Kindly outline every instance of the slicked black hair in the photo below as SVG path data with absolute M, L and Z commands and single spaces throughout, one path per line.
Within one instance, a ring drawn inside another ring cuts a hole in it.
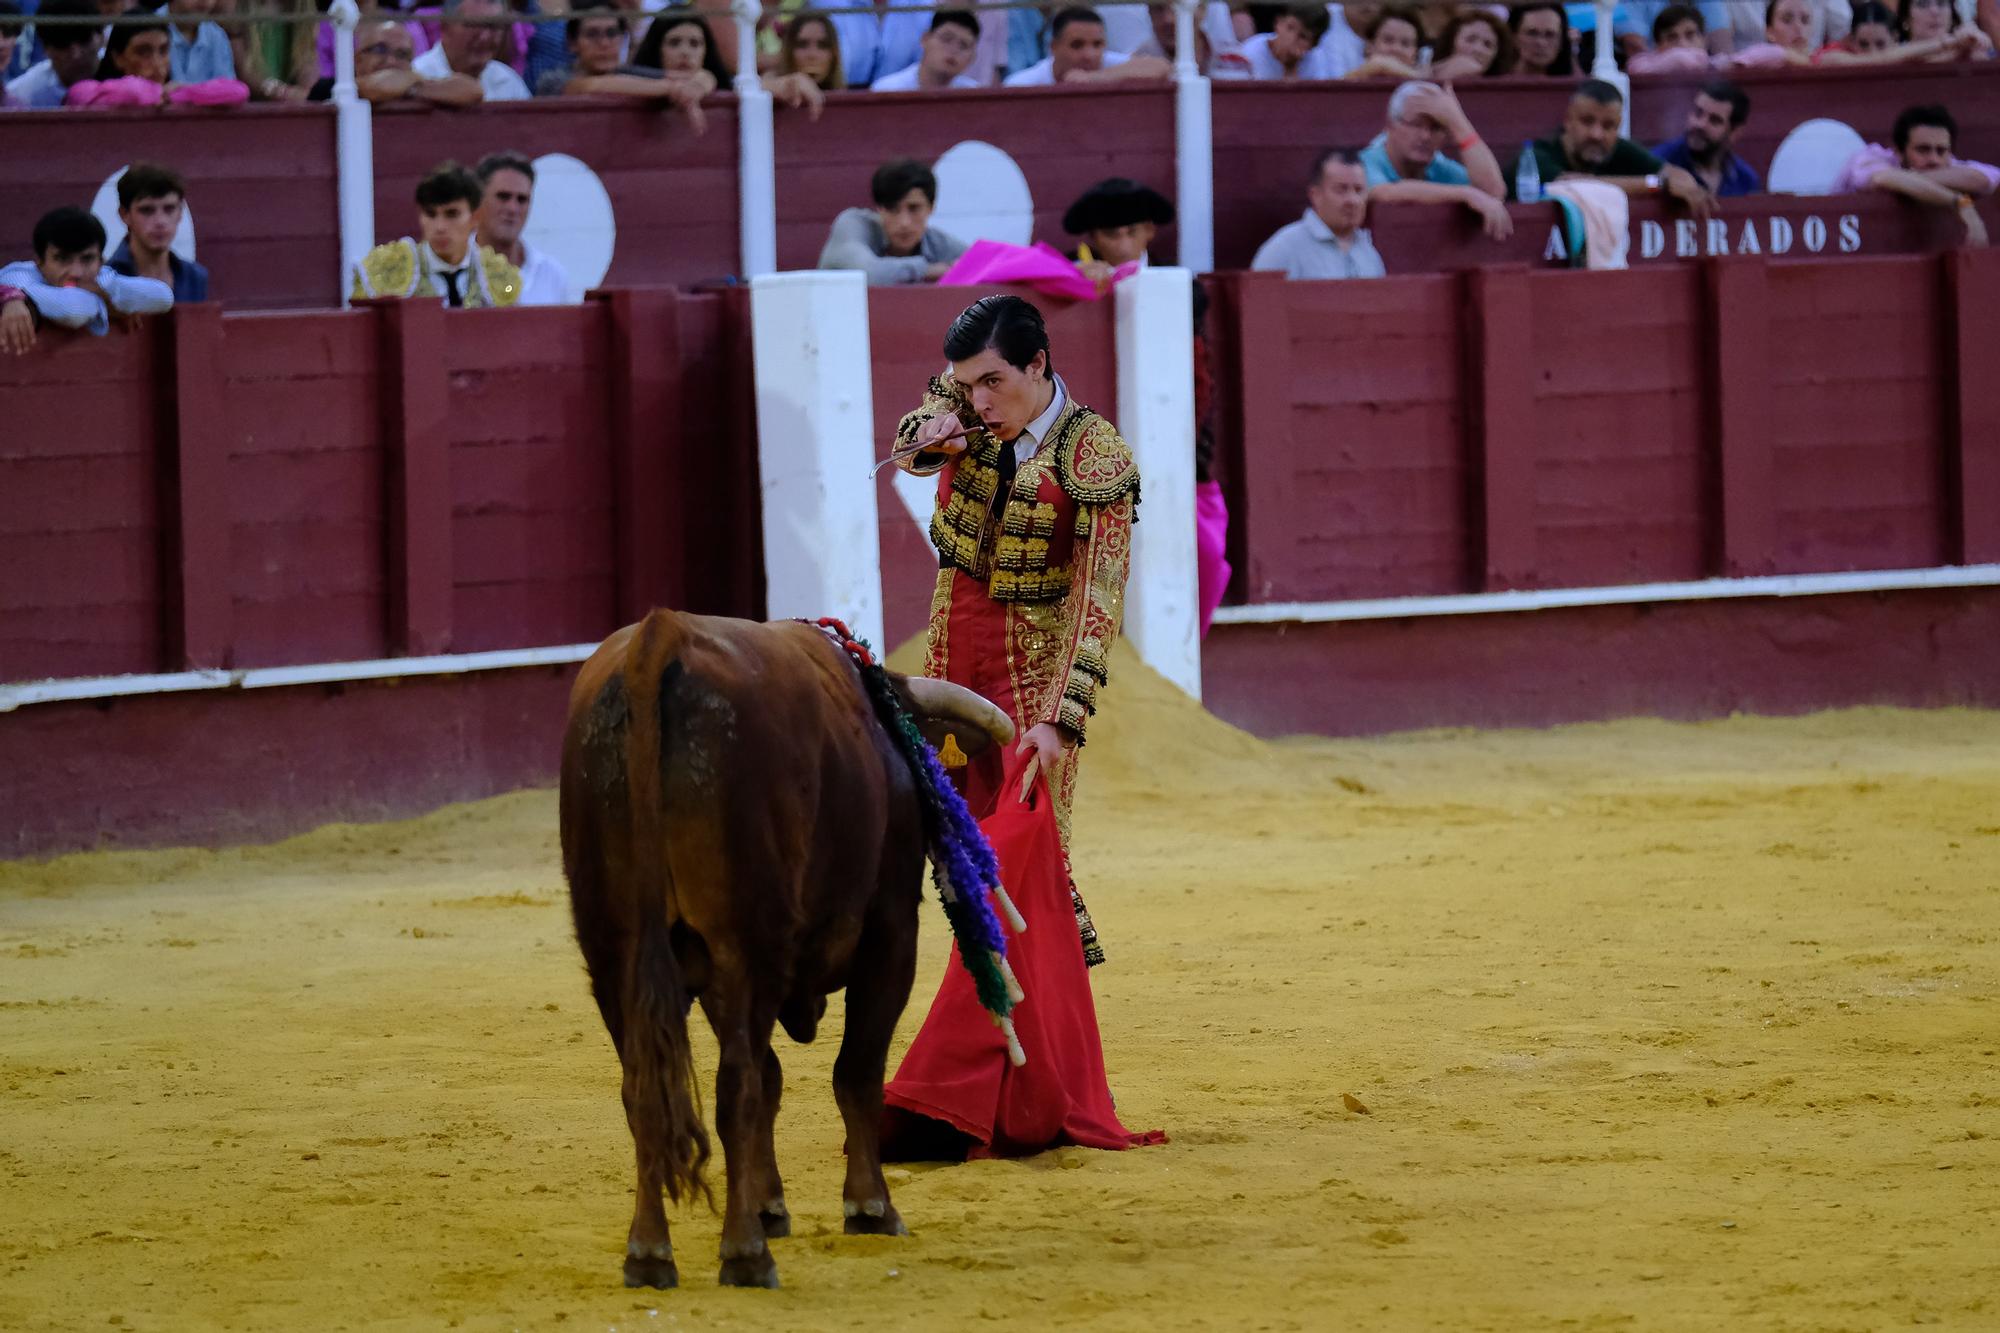
M 965 309 L 948 329 L 942 349 L 947 360 L 955 362 L 969 359 L 990 348 L 998 353 L 1005 362 L 1024 372 L 1039 351 L 1045 357 L 1045 371 L 1053 377 L 1052 355 L 1043 316 L 1036 306 L 1017 296 L 996 294 L 981 299 Z

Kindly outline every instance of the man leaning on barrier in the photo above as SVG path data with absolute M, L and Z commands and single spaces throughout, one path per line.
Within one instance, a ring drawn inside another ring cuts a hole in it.
M 1619 135 L 1624 96 L 1616 86 L 1591 78 L 1578 85 L 1567 106 L 1562 126 L 1555 135 L 1530 142 L 1523 153 L 1533 152 L 1538 180 L 1545 185 L 1567 176 L 1597 179 L 1633 195 L 1664 194 L 1674 197 L 1702 216 L 1714 209 L 1714 196 L 1686 169 L 1668 164 L 1640 145 Z M 1518 165 L 1514 182 L 1518 185 L 1522 175 Z
M 1512 222 L 1504 204 L 1506 185 L 1496 158 L 1473 127 L 1453 92 L 1435 83 L 1409 80 L 1398 87 L 1389 99 L 1386 129 L 1360 154 L 1373 201 L 1452 204 L 1465 206 L 1478 214 L 1486 234 L 1500 241 L 1512 234 Z M 1449 141 L 1463 162 L 1445 157 L 1440 150 Z
M 444 106 L 465 106 L 482 101 L 484 95 L 478 80 L 460 73 L 430 78 L 413 70 L 414 40 L 401 22 L 387 19 L 363 20 L 356 28 L 354 66 L 357 95 L 373 104 L 391 102 L 407 97 Z M 319 79 L 308 92 L 308 101 L 323 102 L 331 99 L 335 81 L 331 76 Z

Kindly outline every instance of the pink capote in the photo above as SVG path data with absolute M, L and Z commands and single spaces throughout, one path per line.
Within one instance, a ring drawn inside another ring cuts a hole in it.
M 943 286 L 1012 283 L 1026 284 L 1044 295 L 1079 301 L 1097 299 L 1104 294 L 1093 281 L 1083 275 L 1076 263 L 1043 241 L 1026 246 L 984 239 L 975 241 L 938 282 Z M 1114 284 L 1138 270 L 1137 261 L 1119 266 L 1111 275 Z
M 169 104 L 196 106 L 238 106 L 250 100 L 247 85 L 235 79 L 219 78 L 193 84 L 173 85 L 170 91 L 154 81 L 133 76 L 123 76 L 107 80 L 82 80 L 69 88 L 65 103 L 71 107 L 110 107 L 159 106 L 164 95 Z
M 1051 801 L 1038 780 L 1032 806 L 1017 799 L 1026 756 L 1009 757 L 994 812 L 980 824 L 998 856 L 1003 882 L 1029 929 L 1008 940 L 1008 958 L 1026 997 L 1011 1015 L 1027 1061 L 1021 1068 L 1010 1065 L 1005 1038 L 981 1005 L 955 946 L 925 1022 L 884 1093 L 883 1151 L 885 1160 L 922 1159 L 946 1155 L 935 1150 L 942 1125 L 963 1136 L 948 1152 L 975 1158 L 1028 1155 L 1062 1144 L 1114 1150 L 1165 1142 L 1163 1131 L 1133 1133 L 1120 1124 L 1108 1087 L 1094 1005 Z
M 1225 555 L 1228 520 L 1227 502 L 1220 485 L 1214 481 L 1197 482 L 1195 502 L 1199 619 L 1199 635 L 1206 639 L 1214 614 L 1224 596 L 1233 568 Z

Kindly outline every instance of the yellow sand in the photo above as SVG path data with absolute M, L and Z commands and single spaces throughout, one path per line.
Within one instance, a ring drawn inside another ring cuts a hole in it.
M 2000 714 L 1874 710 L 1691 726 L 1653 723 L 1264 745 L 1211 721 L 1126 660 L 1087 754 L 1077 864 L 1112 959 L 1093 975 L 1113 1085 L 1130 1126 L 1168 1129 L 1172 1145 L 1119 1155 L 1067 1149 L 1028 1161 L 911 1169 L 892 1178 L 908 1239 L 840 1235 L 838 1121 L 827 1086 L 834 1044 L 781 1048 L 788 1079 L 778 1143 L 800 1236 L 777 1244 L 782 1292 L 716 1289 L 716 1221 L 704 1212 L 676 1222 L 683 1290 L 633 1294 L 617 1284 L 632 1172 L 614 1058 L 585 991 L 558 870 L 552 793 L 526 792 L 395 826 L 330 828 L 272 848 L 74 857 L 0 872 L 0 1328 L 943 1329 L 981 1320 L 1110 1328 L 1759 1328 L 2000 1327 Z M 944 923 L 929 903 L 912 1032 L 943 964 Z

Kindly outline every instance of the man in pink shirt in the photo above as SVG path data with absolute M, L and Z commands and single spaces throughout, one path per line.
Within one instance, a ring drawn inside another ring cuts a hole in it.
M 1870 144 L 1848 160 L 1834 186 L 1837 194 L 1871 189 L 1891 191 L 1928 206 L 1955 209 L 1964 223 L 1969 245 L 1984 246 L 1989 238 L 1974 203 L 2000 189 L 2000 167 L 1962 160 L 1951 155 L 1958 128 L 1954 117 L 1940 104 L 1907 107 L 1897 118 L 1892 131 L 1893 149 Z

